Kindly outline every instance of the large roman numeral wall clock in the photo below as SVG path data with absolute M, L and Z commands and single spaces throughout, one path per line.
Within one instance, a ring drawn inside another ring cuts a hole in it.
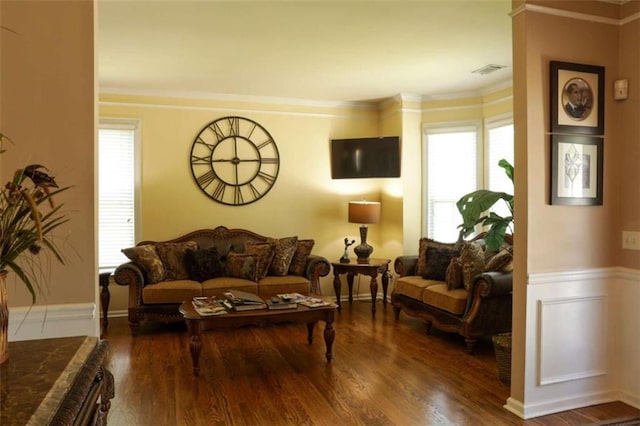
M 277 178 L 279 170 L 279 153 L 275 141 L 266 129 L 256 122 L 245 118 L 233 116 L 218 119 L 208 124 L 201 130 L 193 141 L 190 158 L 192 174 L 199 188 L 212 199 L 223 204 L 236 206 L 250 204 L 264 197 L 273 186 Z

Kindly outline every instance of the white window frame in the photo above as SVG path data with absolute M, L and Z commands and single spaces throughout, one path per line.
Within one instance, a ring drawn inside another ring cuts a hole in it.
M 429 187 L 428 174 L 428 134 L 448 133 L 473 130 L 476 134 L 476 179 L 477 185 L 482 185 L 483 179 L 483 145 L 482 120 L 469 120 L 465 121 L 438 123 L 431 123 L 423 125 L 423 141 L 422 145 L 423 155 L 423 177 L 424 189 L 422 192 L 422 236 L 434 238 L 428 234 L 429 224 L 429 198 L 427 192 Z
M 134 136 L 133 162 L 134 170 L 134 242 L 138 242 L 142 234 L 141 223 L 141 209 L 140 205 L 141 195 L 141 130 L 141 120 L 137 119 L 121 118 L 99 118 L 99 129 L 110 129 L 133 130 Z M 119 265 L 100 266 L 99 251 L 98 249 L 98 268 L 100 273 L 105 272 L 112 272 Z M 96 200 L 96 205 L 98 220 L 100 219 L 99 206 L 99 202 Z M 99 184 L 97 184 L 97 198 L 99 201 Z M 100 162 L 98 157 L 97 162 L 97 167 L 99 167 Z M 98 134 L 98 144 L 100 143 Z M 99 153 L 99 145 L 97 150 Z
M 483 184 L 483 188 L 488 188 L 490 180 L 489 174 L 492 167 L 496 168 L 500 167 L 496 164 L 489 164 L 489 154 L 490 146 L 489 133 L 491 129 L 515 124 L 513 123 L 513 113 L 507 113 L 501 115 L 495 116 L 484 120 L 484 134 L 483 147 L 484 145 L 483 154 L 485 159 L 484 163 Z M 514 165 L 514 159 L 511 159 L 511 164 Z

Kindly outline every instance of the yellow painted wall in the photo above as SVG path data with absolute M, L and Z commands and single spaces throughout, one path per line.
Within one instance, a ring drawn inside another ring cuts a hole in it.
M 141 121 L 142 157 L 142 240 L 167 240 L 199 228 L 210 228 L 220 225 L 243 228 L 272 237 L 297 236 L 316 240 L 314 252 L 334 261 L 342 255 L 344 237 L 359 240 L 359 226 L 347 222 L 347 206 L 349 201 L 363 199 L 382 202 L 382 223 L 369 225 L 368 243 L 374 247 L 373 257 L 393 259 L 402 253 L 416 253 L 421 231 L 421 216 L 422 122 L 425 114 L 420 100 L 395 98 L 376 104 L 357 103 L 346 105 L 304 105 L 293 103 L 266 104 L 248 99 L 233 102 L 208 99 L 183 99 L 152 96 L 100 94 L 99 117 L 108 118 L 135 118 Z M 280 172 L 275 185 L 268 194 L 257 202 L 244 206 L 235 207 L 218 204 L 201 193 L 191 175 L 189 159 L 191 145 L 200 128 L 215 119 L 235 114 L 256 121 L 269 131 L 277 143 L 280 155 Z M 402 156 L 402 177 L 395 179 L 356 179 L 332 180 L 330 174 L 330 140 L 334 138 L 377 136 L 401 136 Z M 493 97 L 487 105 L 481 97 L 470 101 L 452 100 L 429 104 L 447 111 L 447 120 L 464 119 L 468 112 L 466 107 L 457 112 L 456 105 L 473 102 L 474 117 L 482 119 L 485 107 L 495 109 Z M 126 309 L 126 289 L 112 286 L 112 311 Z M 333 278 L 330 274 L 321 281 L 323 294 L 333 295 Z M 364 285 L 362 292 L 367 293 L 369 287 Z
M 97 273 L 95 249 L 94 176 L 95 109 L 94 54 L 94 7 L 91 1 L 56 2 L 4 1 L 0 3 L 1 25 L 14 31 L 1 30 L 1 107 L 0 128 L 16 143 L 5 147 L 9 150 L 1 156 L 2 182 L 6 182 L 16 169 L 35 163 L 46 165 L 60 186 L 73 185 L 71 189 L 56 200 L 65 204 L 71 220 L 55 232 L 61 244 L 67 265 L 61 266 L 51 261 L 51 270 L 44 261 L 44 277 L 40 281 L 44 287 L 44 296 L 37 299 L 37 304 L 50 304 L 94 303 L 97 292 Z M 9 274 L 9 307 L 30 305 L 31 299 L 25 287 Z

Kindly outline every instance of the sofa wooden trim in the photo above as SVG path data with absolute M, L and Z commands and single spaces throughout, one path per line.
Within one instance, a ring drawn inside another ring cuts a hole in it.
M 126 262 L 115 269 L 114 274 L 114 281 L 119 285 L 129 287 L 128 302 L 128 319 L 133 335 L 137 334 L 139 326 L 141 320 L 157 321 L 167 323 L 184 321 L 183 317 L 178 310 L 180 303 L 162 304 L 144 304 L 142 294 L 145 283 L 143 273 L 140 267 L 133 262 Z M 199 248 L 207 248 L 213 245 L 226 245 L 224 253 L 235 245 L 243 246 L 247 241 L 260 242 L 268 240 L 268 237 L 243 229 L 230 229 L 223 226 L 219 226 L 214 229 L 203 229 L 194 231 L 170 240 L 162 241 L 141 241 L 136 245 L 197 241 Z M 321 256 L 311 254 L 308 258 L 304 276 L 311 282 L 311 292 L 321 294 L 320 278 L 329 274 L 330 270 L 330 264 L 328 260 Z
M 428 334 L 433 326 L 441 331 L 456 333 L 464 337 L 468 353 L 472 353 L 475 345 L 479 337 L 511 331 L 512 317 L 512 272 L 484 272 L 474 278 L 463 314 L 458 316 L 402 294 L 397 293 L 394 288 L 391 298 L 395 319 L 399 321 L 400 311 L 410 316 L 423 319 L 426 323 Z M 399 277 L 416 275 L 418 255 L 396 257 L 394 264 L 394 268 Z M 507 236 L 507 243 L 512 244 L 511 236 Z

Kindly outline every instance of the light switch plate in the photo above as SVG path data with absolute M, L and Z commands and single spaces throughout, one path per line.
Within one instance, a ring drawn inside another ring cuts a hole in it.
M 640 250 L 640 232 L 628 231 L 622 231 L 622 248 L 632 250 Z

